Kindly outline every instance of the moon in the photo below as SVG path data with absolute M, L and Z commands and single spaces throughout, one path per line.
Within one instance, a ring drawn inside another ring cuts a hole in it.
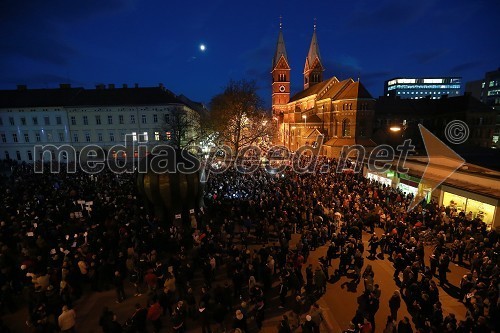
M 199 49 L 203 52 L 206 50 L 206 46 L 204 44 L 200 44 Z

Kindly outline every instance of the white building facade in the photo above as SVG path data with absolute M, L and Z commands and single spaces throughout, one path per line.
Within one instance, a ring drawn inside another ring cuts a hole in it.
M 0 153 L 0 159 L 9 159 L 30 163 L 41 160 L 48 161 L 53 159 L 65 162 L 79 158 L 83 148 L 87 146 L 99 146 L 108 158 L 121 158 L 128 157 L 141 158 L 157 144 L 167 143 L 170 138 L 169 125 L 174 114 L 184 114 L 193 124 L 183 134 L 183 142 L 187 143 L 193 140 L 197 134 L 194 130 L 199 127 L 200 114 L 162 86 L 142 88 L 137 87 L 131 88 L 126 87 L 116 88 L 112 85 L 106 87 L 99 85 L 94 89 L 72 88 L 68 85 L 63 85 L 58 89 L 29 89 L 20 85 L 17 90 L 8 90 L 0 91 L 0 139 L 2 146 Z

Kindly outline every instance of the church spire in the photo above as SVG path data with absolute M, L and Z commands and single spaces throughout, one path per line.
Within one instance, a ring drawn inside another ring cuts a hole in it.
M 316 28 L 316 19 L 314 19 L 313 33 L 308 54 L 306 58 L 304 69 L 304 89 L 306 89 L 313 85 L 322 81 L 322 72 L 325 70 L 321 62 L 321 59 L 317 37 Z
M 277 64 L 281 57 L 282 55 L 288 64 L 288 62 L 285 44 L 282 31 L 282 18 L 280 15 L 280 26 L 278 38 L 276 47 L 276 51 L 273 59 L 272 68 L 275 68 Z

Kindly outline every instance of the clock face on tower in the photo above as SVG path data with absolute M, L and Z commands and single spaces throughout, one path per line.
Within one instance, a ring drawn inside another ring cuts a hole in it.
M 286 86 L 282 85 L 279 87 L 279 91 L 281 92 L 285 92 L 285 87 Z

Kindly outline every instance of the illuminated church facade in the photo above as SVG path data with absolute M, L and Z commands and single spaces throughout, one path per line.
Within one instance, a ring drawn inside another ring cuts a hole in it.
M 367 150 L 375 145 L 371 139 L 375 100 L 360 82 L 350 78 L 341 81 L 335 77 L 323 79 L 324 68 L 321 59 L 315 25 L 303 72 L 303 90 L 291 96 L 290 82 L 291 66 L 288 59 L 281 24 L 275 52 L 272 63 L 272 105 L 273 117 L 277 124 L 278 132 L 277 141 L 293 151 L 304 145 L 314 145 L 319 135 L 323 135 L 323 144 L 319 153 L 332 157 L 338 157 L 343 146 L 359 144 L 364 146 Z

